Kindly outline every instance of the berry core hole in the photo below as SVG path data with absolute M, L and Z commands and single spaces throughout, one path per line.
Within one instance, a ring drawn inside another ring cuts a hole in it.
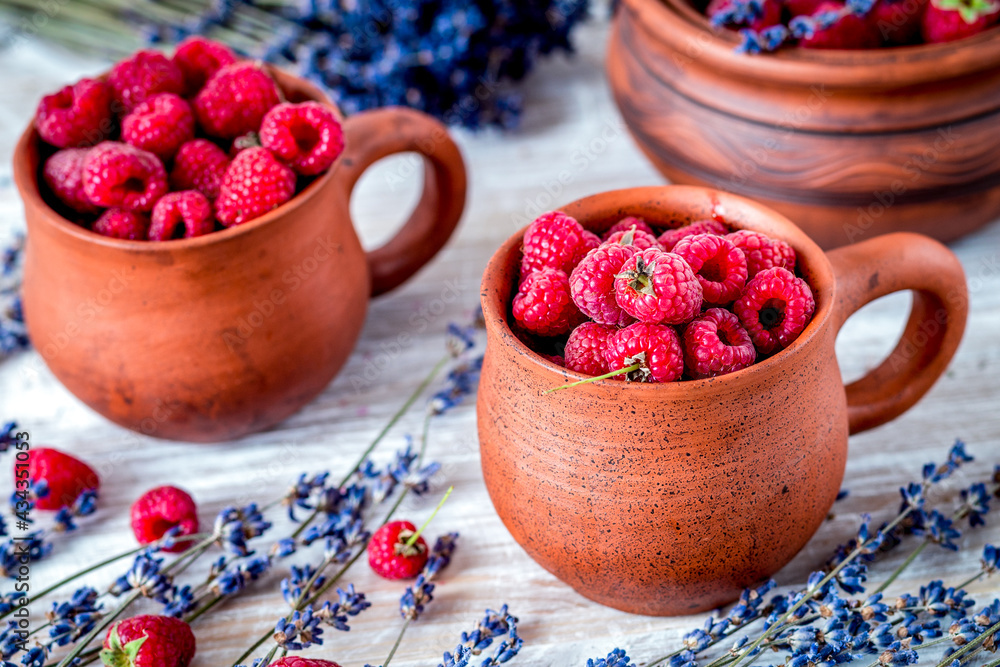
M 760 324 L 766 329 L 772 329 L 777 327 L 784 321 L 786 302 L 779 299 L 769 299 L 761 308 L 758 316 Z
M 305 123 L 295 126 L 294 135 L 295 140 L 298 150 L 303 154 L 311 153 L 319 141 L 319 135 L 315 128 Z
M 722 259 L 717 254 L 707 260 L 703 265 L 699 273 L 704 279 L 710 282 L 720 283 L 725 280 L 727 273 L 723 265 Z
M 146 189 L 146 184 L 141 178 L 131 177 L 126 180 L 122 185 L 123 189 L 129 192 L 143 193 Z

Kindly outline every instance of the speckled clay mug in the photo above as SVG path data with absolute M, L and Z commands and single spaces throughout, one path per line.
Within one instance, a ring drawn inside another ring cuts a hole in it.
M 963 269 L 954 254 L 933 239 L 908 233 L 892 234 L 826 253 L 789 221 L 771 210 L 740 197 L 698 187 L 668 186 L 614 191 L 582 199 L 561 209 L 598 233 L 626 215 L 639 216 L 653 224 L 720 216 L 736 227 L 757 230 L 784 240 L 797 249 L 802 273 L 818 300 L 815 316 L 800 337 L 784 351 L 749 368 L 718 378 L 657 385 L 604 380 L 549 394 L 545 390 L 585 377 L 553 364 L 530 350 L 511 332 L 509 302 L 517 280 L 522 232 L 512 237 L 493 255 L 483 278 L 482 299 L 488 338 L 478 400 L 478 424 L 484 479 L 497 512 L 517 542 L 541 565 L 589 599 L 630 612 L 654 615 L 690 614 L 716 607 L 780 569 L 805 545 L 824 519 L 842 484 L 849 435 L 889 421 L 911 407 L 941 375 L 961 340 L 967 316 L 967 293 Z M 843 385 L 834 350 L 835 337 L 846 319 L 867 302 L 899 290 L 913 290 L 912 312 L 898 345 L 882 364 L 851 385 Z
M 24 204 L 28 230 L 25 258 L 24 309 L 31 341 L 55 376 L 84 403 L 116 423 L 152 436 L 191 441 L 220 441 L 262 430 L 288 417 L 322 391 L 346 361 L 362 328 L 369 298 L 397 287 L 430 260 L 447 241 L 463 213 L 467 178 L 461 154 L 442 124 L 415 110 L 387 107 L 344 119 L 345 151 L 332 166 L 287 203 L 248 223 L 200 237 L 159 243 L 112 239 L 90 232 L 61 217 L 44 201 L 38 185 L 41 159 L 36 131 L 29 126 L 14 152 L 14 175 Z M 407 222 L 387 244 L 368 253 L 362 249 L 348 209 L 354 184 L 371 164 L 388 155 L 408 151 L 421 153 L 425 161 L 423 196 Z M 312 84 L 272 68 L 272 73 L 288 101 L 329 100 Z

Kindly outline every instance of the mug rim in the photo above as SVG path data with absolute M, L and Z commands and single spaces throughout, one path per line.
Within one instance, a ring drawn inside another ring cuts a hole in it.
M 798 265 L 806 265 L 812 280 L 804 276 L 818 303 L 812 319 L 792 344 L 769 357 L 746 368 L 726 374 L 702 379 L 687 379 L 666 383 L 624 382 L 610 378 L 587 383 L 600 389 L 620 389 L 626 385 L 629 391 L 681 394 L 693 389 L 717 389 L 735 384 L 752 384 L 772 373 L 772 368 L 792 364 L 822 335 L 822 331 L 831 321 L 834 304 L 835 276 L 826 253 L 790 220 L 769 208 L 741 196 L 701 186 L 666 185 L 629 188 L 607 191 L 576 200 L 558 208 L 576 219 L 587 229 L 593 230 L 590 224 L 596 216 L 575 214 L 582 209 L 599 209 L 604 201 L 620 198 L 633 202 L 658 196 L 667 199 L 677 196 L 682 198 L 710 200 L 720 207 L 749 211 L 781 229 L 780 238 L 791 244 L 798 256 Z M 508 270 L 508 265 L 518 253 L 526 226 L 506 240 L 491 257 L 485 270 L 480 301 L 487 330 L 499 335 L 501 344 L 512 345 L 522 361 L 553 377 L 553 386 L 594 377 L 555 364 L 531 349 L 513 332 L 508 317 L 510 306 L 502 302 L 501 295 L 505 286 L 495 284 L 496 278 Z M 628 210 L 639 206 L 628 203 L 618 211 L 623 216 L 632 214 Z M 726 224 L 737 229 L 755 229 L 756 226 L 738 226 L 726 216 Z
M 41 165 L 40 138 L 32 120 L 22 133 L 12 157 L 15 184 L 26 211 L 29 207 L 42 214 L 37 217 L 52 230 L 81 242 L 112 250 L 121 250 L 129 253 L 148 254 L 193 250 L 234 240 L 272 223 L 277 219 L 293 212 L 304 205 L 326 186 L 340 166 L 346 148 L 325 171 L 289 200 L 260 216 L 249 221 L 196 237 L 158 241 L 121 239 L 105 236 L 84 228 L 63 216 L 44 200 L 39 181 Z M 307 80 L 282 70 L 268 63 L 262 63 L 271 75 L 281 92 L 286 95 L 289 82 L 293 83 L 312 101 L 318 102 L 332 109 L 343 127 L 347 121 L 340 109 L 316 86 Z M 93 78 L 102 78 L 105 74 Z

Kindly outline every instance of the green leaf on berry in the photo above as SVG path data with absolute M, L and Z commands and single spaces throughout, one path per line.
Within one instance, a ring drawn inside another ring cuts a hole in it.
M 119 637 L 116 624 L 112 629 L 109 638 L 109 647 L 101 650 L 99 656 L 103 664 L 109 667 L 134 667 L 139 650 L 148 638 L 148 635 L 134 640 L 127 643 L 123 646 Z
M 995 0 L 934 0 L 934 3 L 938 8 L 946 10 L 957 11 L 967 24 L 973 24 L 982 17 L 1000 11 L 1000 3 Z

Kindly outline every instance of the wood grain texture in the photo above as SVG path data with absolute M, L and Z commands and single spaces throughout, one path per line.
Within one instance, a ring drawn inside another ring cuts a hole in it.
M 34 570 L 39 581 L 51 580 L 108 551 L 131 547 L 127 507 L 143 491 L 157 484 L 181 483 L 198 499 L 205 522 L 233 499 L 276 496 L 303 469 L 345 469 L 438 357 L 447 321 L 467 319 L 479 300 L 479 279 L 490 255 L 535 211 L 608 189 L 663 182 L 627 135 L 603 77 L 603 61 L 609 27 L 603 19 L 584 27 L 579 36 L 580 53 L 572 62 L 556 57 L 527 82 L 524 127 L 511 135 L 457 133 L 471 176 L 469 206 L 459 231 L 442 253 L 402 289 L 372 302 L 362 335 L 339 377 L 306 408 L 276 428 L 229 444 L 193 445 L 136 437 L 104 420 L 73 398 L 31 352 L 0 364 L 0 418 L 17 417 L 38 441 L 78 452 L 105 473 L 100 513 L 85 524 L 69 548 Z M 648 661 L 678 647 L 683 631 L 701 625 L 702 617 L 651 618 L 614 611 L 586 600 L 534 563 L 511 538 L 491 506 L 480 471 L 474 409 L 470 403 L 434 423 L 430 455 L 444 465 L 435 493 L 454 483 L 456 491 L 435 522 L 435 529 L 461 531 L 461 543 L 426 615 L 412 627 L 393 664 L 402 667 L 434 665 L 485 607 L 508 603 L 520 619 L 526 646 L 514 664 L 528 667 L 573 666 L 622 645 L 636 661 Z M 1000 225 L 993 224 L 953 245 L 970 279 L 970 319 L 964 342 L 946 375 L 916 407 L 891 423 L 850 439 L 844 486 L 852 490 L 795 560 L 776 576 L 782 585 L 804 581 L 807 572 L 856 530 L 858 513 L 871 510 L 878 521 L 892 514 L 898 502 L 897 487 L 918 475 L 921 462 L 939 459 L 956 436 L 966 439 L 979 460 L 943 490 L 943 498 L 954 498 L 962 486 L 987 474 L 1000 459 Z M 41 45 L 0 53 L 6 93 L 0 99 L 0 239 L 23 226 L 22 208 L 8 181 L 15 135 L 25 126 L 40 95 L 76 77 L 102 71 L 107 65 Z M 226 666 L 283 611 L 276 574 L 195 626 L 199 650 L 192 667 Z M 311 654 L 337 660 L 346 667 L 381 663 L 397 633 L 399 585 L 380 581 L 360 565 L 350 578 L 376 605 L 357 618 L 349 635 L 329 633 L 325 646 Z M 420 160 L 408 155 L 383 162 L 361 180 L 352 206 L 364 243 L 371 248 L 389 236 L 420 193 Z M 879 364 L 902 329 L 909 299 L 892 297 L 869 305 L 847 323 L 836 344 L 843 374 L 850 379 Z M 977 567 L 982 544 L 1000 540 L 996 519 L 986 528 L 965 537 L 961 553 L 928 550 L 889 591 L 911 591 L 933 577 L 958 582 Z M 420 413 L 414 412 L 392 433 L 382 455 L 420 428 Z M 435 500 L 407 503 L 406 516 L 425 519 Z M 410 336 L 383 369 L 380 355 L 405 333 Z M 998 594 L 995 578 L 972 587 L 983 597 Z M 902 553 L 877 566 L 875 576 L 884 575 L 902 561 Z M 89 581 L 105 586 L 111 575 L 97 575 Z M 11 482 L 0 478 L 0 493 L 8 493 Z
M 632 134 L 660 171 L 677 182 L 708 185 L 766 201 L 796 221 L 825 248 L 890 231 L 920 231 L 945 240 L 956 238 L 1000 214 L 1000 142 L 994 130 L 1000 110 L 1000 55 L 996 55 L 1000 32 L 983 35 L 977 44 L 956 44 L 931 49 L 940 59 L 932 62 L 920 48 L 889 49 L 869 54 L 820 53 L 801 56 L 796 50 L 770 58 L 733 57 L 731 36 L 718 34 L 682 0 L 632 0 L 624 2 L 612 30 L 607 67 L 614 95 Z M 898 80 L 872 80 L 872 71 L 900 72 Z M 941 78 L 941 61 L 950 62 L 951 78 Z M 845 231 L 862 211 L 869 216 Z M 761 68 L 747 67 L 747 62 L 761 63 Z

